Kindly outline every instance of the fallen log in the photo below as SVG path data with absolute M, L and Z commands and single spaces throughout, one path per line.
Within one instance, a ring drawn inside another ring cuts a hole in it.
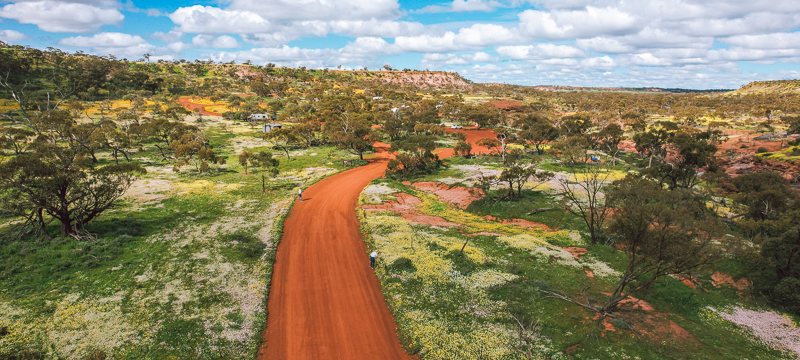
M 546 211 L 554 209 L 551 207 L 547 208 L 539 208 L 532 211 L 528 213 L 526 214 L 528 215 L 532 215 L 537 213 Z

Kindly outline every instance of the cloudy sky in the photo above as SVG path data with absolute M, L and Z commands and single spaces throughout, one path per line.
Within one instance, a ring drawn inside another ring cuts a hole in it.
M 405 0 L 218 0 L 172 1 L 62 0 L 0 1 L 0 41 L 40 48 L 54 47 L 71 52 L 78 50 L 132 60 L 150 54 L 150 60 L 201 59 L 274 64 L 293 67 L 377 69 L 387 64 L 397 68 L 456 71 L 472 81 L 543 85 L 709 88 L 735 88 L 754 80 L 794 79 L 800 77 L 800 0 L 455 0 L 448 2 Z

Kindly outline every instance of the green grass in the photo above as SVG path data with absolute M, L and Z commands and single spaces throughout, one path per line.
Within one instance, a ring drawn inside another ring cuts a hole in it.
M 720 271 L 738 278 L 751 276 L 752 267 L 747 262 L 730 258 L 700 271 L 694 278 L 703 286 L 694 290 L 671 276 L 634 296 L 652 305 L 656 311 L 646 312 L 621 308 L 617 313 L 622 319 L 609 322 L 616 331 L 606 331 L 593 320 L 594 313 L 584 308 L 550 296 L 540 290 L 556 291 L 579 301 L 601 306 L 617 281 L 612 278 L 587 277 L 584 269 L 561 264 L 557 261 L 541 261 L 529 251 L 507 246 L 490 236 L 465 237 L 457 228 L 444 229 L 413 224 L 407 236 L 426 244 L 425 249 L 432 252 L 460 275 L 467 276 L 488 269 L 518 276 L 515 280 L 484 289 L 490 300 L 506 303 L 505 309 L 478 319 L 463 306 L 474 302 L 474 296 L 450 281 L 431 286 L 413 275 L 425 267 L 410 249 L 387 255 L 395 259 L 377 271 L 386 299 L 400 326 L 401 337 L 413 340 L 422 359 L 449 358 L 432 354 L 454 335 L 470 338 L 488 323 L 513 331 L 517 324 L 511 315 L 524 322 L 537 324 L 543 358 L 566 358 L 563 353 L 566 348 L 579 345 L 570 355 L 577 359 L 784 359 L 792 357 L 754 341 L 735 325 L 714 315 L 706 307 L 721 309 L 733 306 L 760 307 L 749 294 L 727 286 L 715 287 L 710 280 L 712 272 Z M 576 216 L 566 213 L 559 207 L 555 196 L 548 191 L 527 191 L 519 201 L 498 201 L 487 198 L 474 202 L 467 208 L 467 212 L 507 219 L 526 219 L 562 229 L 585 231 L 585 224 Z M 624 270 L 629 256 L 611 246 L 599 245 L 587 246 L 587 256 L 618 271 Z M 442 239 L 449 239 L 479 249 L 488 257 L 485 261 L 476 262 L 441 245 Z M 426 321 L 431 324 L 446 323 L 451 326 L 435 335 L 424 335 L 428 326 L 416 322 L 408 315 L 417 311 L 438 314 Z M 370 248 L 384 246 L 373 235 L 385 236 L 401 228 L 367 226 L 364 230 Z M 417 181 L 464 176 L 457 169 L 445 168 L 431 174 L 420 175 L 408 180 Z M 452 158 L 446 161 L 452 165 L 497 165 L 492 158 L 463 159 Z M 380 179 L 375 181 L 416 196 L 425 196 L 423 192 L 391 180 Z M 451 205 L 439 202 L 425 206 L 425 212 L 446 214 Z M 673 323 L 684 329 L 692 339 L 678 339 L 668 330 Z M 549 206 L 555 209 L 528 216 L 530 210 Z M 649 333 L 634 334 L 625 323 Z M 366 213 L 366 222 L 378 213 Z M 503 358 L 522 358 L 506 354 Z
M 340 162 L 355 156 L 329 146 L 296 150 L 303 153 L 281 161 L 279 178 L 268 180 L 267 192 L 262 192 L 260 175 L 245 176 L 231 145 L 234 136 L 211 121 L 202 123 L 212 145 L 228 161 L 226 165 L 201 174 L 191 167 L 184 167 L 180 173 L 163 172 L 173 164 L 160 161 L 149 148 L 132 156 L 152 169 L 143 179 L 170 184 L 148 190 L 161 198 L 139 200 L 138 195 L 119 201 L 119 206 L 104 213 L 87 227 L 97 240 L 59 239 L 57 223 L 50 224 L 43 238 L 15 240 L 9 237 L 16 229 L 5 216 L 0 228 L 0 325 L 4 333 L 0 338 L 0 358 L 28 354 L 32 358 L 83 358 L 92 354 L 121 359 L 166 358 L 229 359 L 252 358 L 261 342 L 260 332 L 266 327 L 266 303 L 275 251 L 280 238 L 283 220 L 293 203 L 297 186 L 308 186 L 324 177 L 346 169 Z M 100 153 L 100 166 L 110 163 L 109 155 Z M 61 337 L 48 336 L 53 331 L 66 335 Z M 358 167 L 367 161 L 353 161 Z

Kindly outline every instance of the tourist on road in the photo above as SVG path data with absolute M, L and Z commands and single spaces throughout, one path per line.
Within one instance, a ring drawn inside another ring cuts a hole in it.
M 374 270 L 376 259 L 378 256 L 378 251 L 376 250 L 370 254 L 370 265 Z
M 302 196 L 302 190 L 301 186 L 298 190 L 298 197 L 300 202 L 302 202 L 303 201 Z

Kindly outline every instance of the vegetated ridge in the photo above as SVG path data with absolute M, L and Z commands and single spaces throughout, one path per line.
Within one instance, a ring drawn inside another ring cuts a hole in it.
M 747 84 L 738 89 L 728 92 L 727 95 L 744 95 L 776 93 L 779 94 L 786 94 L 790 93 L 795 94 L 800 92 L 800 80 L 796 79 L 791 80 L 760 81 L 755 81 Z

